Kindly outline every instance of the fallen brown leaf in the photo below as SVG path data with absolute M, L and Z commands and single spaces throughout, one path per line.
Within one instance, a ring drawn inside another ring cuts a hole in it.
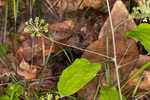
M 59 2 L 57 6 L 58 7 L 61 9 L 62 9 L 69 12 L 72 11 L 76 10 L 79 6 L 82 0 L 63 0 Z M 83 1 L 79 9 L 83 9 L 82 8 L 90 6 L 96 9 L 100 7 L 101 0 L 83 0 Z
M 18 68 L 17 69 L 17 74 L 24 77 L 24 78 L 28 80 L 35 79 L 36 77 L 36 75 L 37 69 L 33 68 L 36 66 L 34 65 L 29 65 L 23 58 L 22 61 L 20 63 Z
M 51 24 L 50 23 L 48 29 L 49 27 L 49 30 L 59 31 L 63 31 L 72 30 L 73 29 L 75 25 L 75 21 L 70 19 L 59 23 Z
M 5 1 L 0 1 L 0 6 L 5 6 Z

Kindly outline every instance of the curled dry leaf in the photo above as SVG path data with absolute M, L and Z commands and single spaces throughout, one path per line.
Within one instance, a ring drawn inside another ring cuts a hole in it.
M 29 65 L 23 58 L 21 62 L 22 63 L 20 63 L 18 68 L 17 69 L 17 74 L 24 77 L 24 78 L 28 80 L 35 79 L 36 77 L 37 68 L 36 70 L 34 67 L 36 65 Z

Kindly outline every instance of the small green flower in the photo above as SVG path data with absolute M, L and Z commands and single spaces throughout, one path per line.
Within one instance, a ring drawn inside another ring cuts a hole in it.
M 37 37 L 41 37 L 42 36 L 41 33 L 37 33 Z
M 45 20 L 43 19 L 41 19 L 40 24 L 44 24 L 45 22 Z
M 28 25 L 30 23 L 26 22 L 25 21 L 25 25 Z
M 30 18 L 28 23 L 31 24 L 32 24 L 32 18 Z
M 47 100 L 52 100 L 53 95 L 51 94 L 47 94 Z
M 31 37 L 35 37 L 35 33 L 33 33 L 32 32 Z
M 48 24 L 45 24 L 45 20 L 43 19 L 38 18 L 40 17 L 36 17 L 34 21 L 33 21 L 31 17 L 28 22 L 26 22 L 24 23 L 28 26 L 26 27 L 25 27 L 24 31 L 27 32 L 32 32 L 31 37 L 36 37 L 34 36 L 40 37 L 43 35 L 41 34 L 48 32 Z
M 32 30 L 31 27 L 27 26 L 24 30 L 24 32 L 30 32 Z
M 55 96 L 55 100 L 59 100 L 59 96 Z
M 46 99 L 42 96 L 40 100 L 44 100 Z
M 146 23 L 149 18 L 150 20 L 150 0 L 142 0 L 144 1 L 139 1 L 139 6 L 134 8 L 133 9 L 133 13 L 132 14 L 133 18 L 140 19 L 141 19 L 145 22 L 146 20 Z

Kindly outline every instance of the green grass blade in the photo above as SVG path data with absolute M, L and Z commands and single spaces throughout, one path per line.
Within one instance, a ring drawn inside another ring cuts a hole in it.
M 16 6 L 16 2 L 17 1 L 13 0 L 13 11 L 14 15 L 15 27 L 15 32 L 16 30 L 16 25 L 17 13 Z
M 38 90 L 40 90 L 40 86 L 42 82 L 43 76 L 44 78 L 44 73 L 48 63 L 49 59 L 51 55 L 52 49 L 54 45 L 54 42 L 52 38 L 51 40 L 52 36 L 51 38 L 50 36 L 51 44 L 48 55 L 46 59 L 46 61 L 44 65 L 44 68 L 42 70 L 40 80 L 38 86 Z
M 108 60 L 105 64 L 106 74 L 106 86 L 109 87 L 110 87 L 111 80 L 110 77 L 110 68 Z M 107 31 L 106 34 L 106 55 L 109 56 L 109 36 Z
M 72 63 L 72 61 L 65 49 L 62 49 L 67 58 L 70 63 Z
M 132 97 L 134 97 L 136 93 L 139 86 L 140 86 L 140 82 L 141 83 L 144 76 L 143 74 L 142 74 L 139 79 L 133 92 Z
M 8 2 L 6 2 L 5 11 L 5 23 L 4 30 L 3 39 L 3 43 L 7 42 L 6 41 L 6 37 L 7 29 L 7 25 L 8 19 L 7 21 L 8 17 Z
M 76 16 L 78 14 L 78 10 L 82 4 L 83 4 L 84 0 L 81 0 L 81 1 L 77 8 L 75 12 Z
M 150 66 L 150 62 L 149 62 L 145 64 L 138 70 L 129 78 L 121 88 L 122 89 L 133 79 L 140 73 L 145 69 Z
M 38 8 L 37 6 L 38 10 L 38 15 L 40 18 L 41 14 L 41 0 L 38 0 L 38 6 L 37 4 Z M 35 0 L 34 1 L 35 3 Z

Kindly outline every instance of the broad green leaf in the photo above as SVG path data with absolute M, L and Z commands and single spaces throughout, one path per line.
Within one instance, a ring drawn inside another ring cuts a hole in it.
M 81 58 L 82 59 L 77 59 L 73 62 L 74 63 L 65 69 L 60 77 L 58 84 L 58 91 L 61 96 L 68 96 L 74 94 L 76 92 L 85 85 L 96 76 L 96 74 L 101 68 L 101 64 L 97 63 L 90 63 L 87 59 Z
M 141 24 L 137 27 L 135 31 L 130 31 L 126 32 L 126 35 L 133 38 L 133 39 L 138 40 L 143 44 L 146 50 L 150 53 L 150 24 L 142 23 L 144 24 Z
M 120 100 L 120 98 L 119 93 L 115 87 L 110 87 L 106 88 L 101 88 L 100 93 L 100 100 Z M 122 96 L 123 100 L 126 100 L 126 97 L 124 96 Z
M 9 100 L 11 99 L 7 96 L 2 96 L 1 95 L 0 100 Z

